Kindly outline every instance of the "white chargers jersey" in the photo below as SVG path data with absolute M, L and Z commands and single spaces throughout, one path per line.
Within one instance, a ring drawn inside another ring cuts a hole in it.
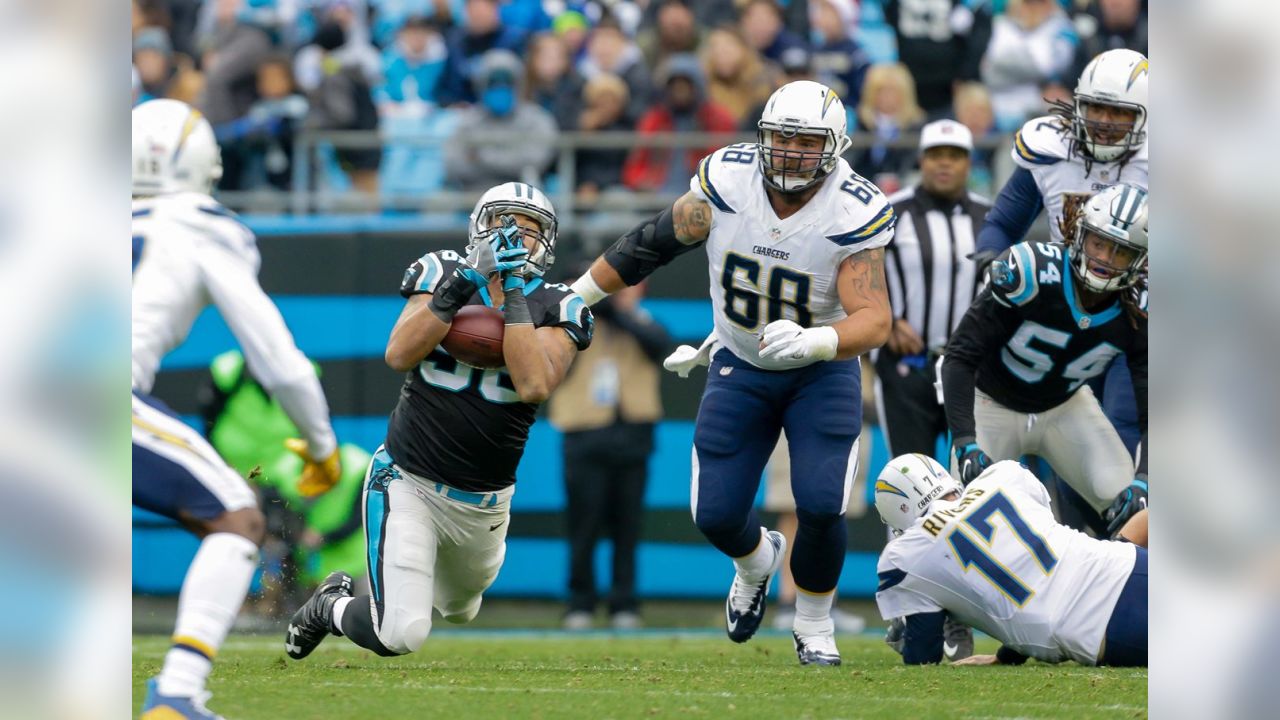
M 1085 159 L 1070 151 L 1071 135 L 1064 130 L 1066 121 L 1056 116 L 1044 116 L 1029 120 L 1015 135 L 1012 157 L 1017 165 L 1030 171 L 1041 194 L 1049 222 L 1051 239 L 1056 242 L 1065 242 L 1059 225 L 1065 209 L 1083 203 L 1092 193 L 1122 181 L 1148 189 L 1148 145 L 1146 141 L 1126 162 L 1104 163 L 1093 161 L 1086 167 Z
M 847 317 L 838 296 L 836 281 L 840 263 L 857 252 L 887 245 L 894 234 L 894 211 L 878 188 L 854 172 L 842 158 L 817 192 L 795 215 L 779 220 L 767 197 L 756 144 L 744 143 L 725 147 L 703 159 L 689 187 L 712 207 L 712 222 L 707 247 L 715 331 L 718 341 L 743 360 L 768 371 L 795 367 L 780 360 L 766 360 L 759 357 L 759 333 L 772 321 L 787 318 L 804 327 L 827 326 Z
M 318 459 L 326 458 L 337 446 L 329 420 L 327 403 L 313 367 L 296 345 L 279 312 L 257 281 L 260 258 L 254 234 L 230 212 L 208 196 L 200 193 L 177 193 L 133 201 L 132 385 L 135 390 L 150 393 L 163 356 L 185 341 L 198 315 L 207 305 L 214 304 L 241 346 L 251 373 L 282 405 L 310 445 L 311 455 Z
M 1015 461 L 1002 461 L 971 482 L 958 502 L 935 502 L 933 511 L 887 545 L 878 562 L 880 585 L 875 598 L 884 619 L 945 610 L 965 624 L 980 629 L 1021 654 L 1047 662 L 1073 661 L 1094 666 L 1100 656 L 1107 624 L 1136 561 L 1135 546 L 1126 542 L 1098 540 L 1058 523 L 1051 512 L 1048 493 L 1038 479 Z

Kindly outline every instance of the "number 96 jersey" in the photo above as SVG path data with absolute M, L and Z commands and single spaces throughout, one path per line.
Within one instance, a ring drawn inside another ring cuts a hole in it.
M 859 251 L 886 246 L 893 236 L 895 214 L 882 193 L 841 159 L 816 193 L 795 215 L 779 220 L 766 195 L 756 144 L 744 143 L 725 147 L 702 160 L 689 186 L 712 207 L 712 222 L 707 247 L 715 330 L 719 342 L 744 361 L 768 371 L 788 367 L 759 357 L 759 334 L 770 322 L 786 318 L 804 327 L 827 326 L 846 317 L 837 293 L 836 279 L 841 262 Z

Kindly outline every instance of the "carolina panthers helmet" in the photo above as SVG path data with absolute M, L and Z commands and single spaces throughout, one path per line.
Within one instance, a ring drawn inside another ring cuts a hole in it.
M 541 276 L 554 264 L 558 225 L 554 208 L 547 195 L 530 184 L 518 182 L 508 182 L 491 188 L 482 195 L 470 216 L 468 255 L 478 243 L 489 242 L 491 238 L 501 227 L 500 216 L 508 214 L 521 214 L 532 218 L 537 221 L 541 229 L 536 231 L 538 245 L 528 258 L 525 275 L 530 276 Z
M 1079 79 L 1074 95 L 1074 105 L 1071 121 L 1071 130 L 1076 140 L 1090 157 L 1101 162 L 1111 162 L 1139 148 L 1146 140 L 1149 65 L 1147 57 L 1138 52 L 1127 49 L 1116 49 L 1099 54 L 1086 66 Z M 1085 108 L 1089 104 L 1107 105 L 1131 110 L 1136 113 L 1134 122 L 1121 139 L 1113 143 L 1101 143 L 1092 136 L 1100 123 L 1086 121 Z
M 927 514 L 933 502 L 952 493 L 963 493 L 963 486 L 932 458 L 918 453 L 900 455 L 890 461 L 881 472 L 876 481 L 874 491 L 875 505 L 884 523 L 890 526 L 896 534 L 900 534 L 909 528 L 921 517 Z
M 1069 250 L 1071 269 L 1074 276 L 1092 290 L 1099 292 L 1111 292 L 1129 287 L 1136 283 L 1145 267 L 1148 253 L 1148 192 L 1142 188 L 1126 182 L 1107 187 L 1096 193 L 1086 201 L 1079 215 Z M 1111 262 L 1088 255 L 1085 246 L 1086 237 L 1091 233 L 1115 244 Z M 1131 257 L 1127 265 L 1117 266 L 1112 264 L 1122 248 L 1128 250 Z M 1089 269 L 1091 263 L 1110 273 L 1104 278 Z
M 137 196 L 182 192 L 209 193 L 222 174 L 220 152 L 211 126 L 199 111 L 180 101 L 169 99 L 156 99 L 140 104 L 132 110 L 132 195 Z
M 800 192 L 823 180 L 834 169 L 839 158 L 852 144 L 846 133 L 847 121 L 844 105 L 834 90 L 818 82 L 802 80 L 787 83 L 773 93 L 766 105 L 758 126 L 759 161 L 764 180 L 770 187 L 785 193 Z M 807 134 L 821 136 L 825 141 L 822 152 L 772 149 L 776 134 L 789 139 L 797 134 Z M 801 171 L 787 170 L 787 160 L 800 160 Z M 816 159 L 818 165 L 813 169 L 803 169 Z

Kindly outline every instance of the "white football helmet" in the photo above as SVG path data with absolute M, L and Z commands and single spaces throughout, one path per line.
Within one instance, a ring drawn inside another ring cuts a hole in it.
M 501 226 L 500 216 L 508 214 L 521 214 L 532 218 L 540 224 L 541 231 L 536 233 L 538 245 L 530 255 L 525 267 L 525 276 L 541 276 L 554 264 L 558 224 L 554 208 L 548 197 L 541 191 L 529 184 L 520 182 L 508 182 L 491 188 L 482 195 L 470 216 L 468 254 L 481 242 L 489 242 L 491 237 Z
M 963 493 L 963 486 L 932 458 L 918 453 L 900 455 L 890 461 L 878 476 L 874 490 L 875 505 L 884 523 L 890 526 L 896 534 L 900 534 L 909 528 L 921 517 L 927 514 L 933 502 L 953 493 Z
M 818 82 L 802 80 L 788 83 L 772 93 L 758 124 L 759 163 L 766 183 L 778 191 L 789 193 L 800 192 L 821 181 L 835 168 L 838 159 L 852 144 L 846 133 L 847 123 L 845 107 L 834 90 Z M 825 140 L 822 152 L 773 149 L 775 135 L 792 139 L 797 133 L 821 136 Z M 788 161 L 795 165 L 798 160 L 798 169 L 788 169 Z
M 1081 211 L 1069 249 L 1071 269 L 1075 277 L 1091 289 L 1098 292 L 1111 292 L 1129 287 L 1136 283 L 1146 266 L 1148 251 L 1148 192 L 1135 184 L 1120 183 L 1106 188 L 1096 193 L 1086 201 Z M 1088 254 L 1085 241 L 1090 233 L 1114 244 L 1110 259 L 1102 259 Z
M 1102 162 L 1114 161 L 1139 148 L 1146 140 L 1149 64 L 1147 58 L 1139 52 L 1127 49 L 1116 49 L 1099 54 L 1086 66 L 1079 79 L 1074 95 L 1074 106 L 1072 116 L 1072 132 L 1089 157 Z M 1094 139 L 1094 134 L 1106 124 L 1086 121 L 1085 106 L 1091 104 L 1107 105 L 1133 110 L 1136 114 L 1134 123 L 1119 140 L 1105 144 Z
M 132 194 L 137 197 L 180 192 L 209 193 L 222 174 L 220 152 L 211 126 L 199 111 L 180 101 L 169 99 L 156 99 L 140 104 L 132 110 Z

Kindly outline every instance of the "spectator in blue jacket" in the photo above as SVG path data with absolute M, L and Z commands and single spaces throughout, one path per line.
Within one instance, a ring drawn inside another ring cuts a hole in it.
M 442 106 L 476 103 L 477 99 L 473 84 L 474 76 L 480 57 L 491 50 L 500 49 L 519 54 L 523 52 L 527 31 L 514 26 L 503 25 L 498 0 L 467 0 L 463 14 L 462 23 L 451 28 L 446 36 L 447 56 L 446 65 L 436 92 L 436 102 Z
M 384 52 L 382 57 L 383 81 L 374 91 L 374 99 L 382 115 L 394 111 L 392 106 L 407 102 L 432 102 L 446 63 L 447 52 L 444 41 L 435 23 L 420 15 L 407 19 L 397 32 L 395 43 Z

